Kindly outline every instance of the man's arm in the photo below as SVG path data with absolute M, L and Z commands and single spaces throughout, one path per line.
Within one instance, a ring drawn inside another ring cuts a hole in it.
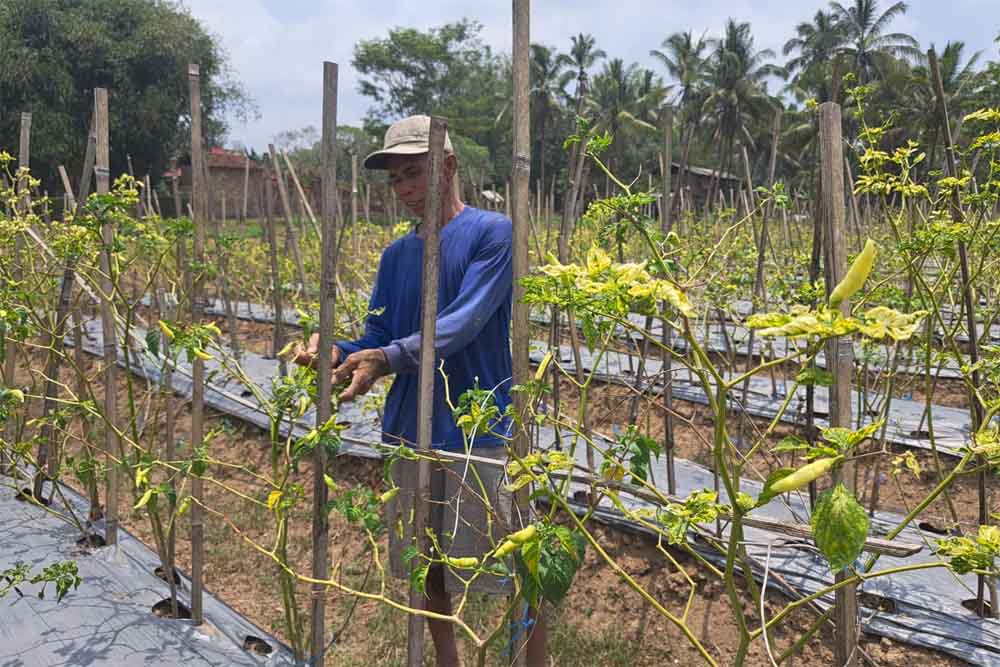
M 512 288 L 512 250 L 509 236 L 500 235 L 476 254 L 466 272 L 456 298 L 440 311 L 436 323 L 435 348 L 438 355 L 446 357 L 460 350 L 473 341 L 496 311 L 509 295 Z M 415 373 L 419 367 L 421 336 L 418 331 L 409 336 L 391 342 L 382 346 L 391 373 Z

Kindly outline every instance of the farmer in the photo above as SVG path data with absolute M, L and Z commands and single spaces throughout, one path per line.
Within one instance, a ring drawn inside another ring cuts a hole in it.
M 463 393 L 476 387 L 491 392 L 501 415 L 510 401 L 512 367 L 509 336 L 512 296 L 512 222 L 505 216 L 464 205 L 455 186 L 458 163 L 447 134 L 441 187 L 439 304 L 435 338 L 436 366 L 443 361 L 443 373 L 435 373 L 432 447 L 463 453 L 468 445 L 476 456 L 507 460 L 503 439 L 494 434 L 510 431 L 508 420 L 497 419 L 487 433 L 478 433 L 470 441 L 455 424 L 448 398 L 455 404 Z M 423 238 L 413 231 L 392 243 L 382 254 L 371 300 L 365 334 L 356 341 L 338 341 L 333 349 L 334 383 L 351 382 L 339 397 L 346 402 L 366 393 L 381 376 L 396 375 L 385 401 L 382 438 L 384 443 L 414 446 L 417 436 Z M 503 487 L 503 465 L 476 465 L 476 476 L 462 460 L 445 465 L 432 463 L 430 522 L 443 552 L 451 558 L 486 555 L 509 531 L 512 520 L 512 499 Z M 394 123 L 386 132 L 383 148 L 364 159 L 365 168 L 388 171 L 389 181 L 398 197 L 416 218 L 423 220 L 428 191 L 429 116 L 413 116 Z M 416 463 L 400 459 L 393 465 L 392 478 L 401 489 L 385 509 L 389 534 L 390 570 L 395 577 L 409 578 L 409 565 L 402 557 L 411 533 L 407 524 L 416 484 Z M 426 580 L 427 610 L 446 615 L 452 614 L 451 594 L 464 592 L 464 583 L 444 567 L 434 566 Z M 452 624 L 428 618 L 439 667 L 460 665 Z M 540 615 L 532 625 L 527 650 L 529 666 L 546 664 L 546 632 Z M 486 574 L 477 577 L 470 589 L 495 594 L 510 593 L 510 581 Z M 295 359 L 300 364 L 312 364 L 319 350 L 317 333 Z M 493 509 L 493 521 L 487 521 L 488 509 L 481 500 L 484 490 Z

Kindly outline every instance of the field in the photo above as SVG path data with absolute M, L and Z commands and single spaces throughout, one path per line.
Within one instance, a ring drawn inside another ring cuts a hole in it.
M 692 172 L 709 194 L 676 198 L 662 154 L 645 185 L 614 170 L 622 139 L 582 121 L 563 146 L 569 155 L 567 192 L 529 198 L 527 173 L 516 170 L 509 200 L 514 236 L 495 272 L 513 274 L 512 378 L 455 390 L 428 328 L 447 303 L 428 313 L 419 361 L 418 437 L 384 444 L 381 434 L 392 377 L 384 370 L 364 394 L 347 401 L 326 345 L 375 335 L 385 308 L 371 301 L 382 251 L 400 237 L 429 239 L 422 276 L 427 293 L 439 228 L 405 217 L 389 187 L 367 184 L 361 216 L 356 172 L 347 196 L 303 188 L 287 155 L 269 154 L 259 192 L 243 185 L 265 214 L 255 220 L 211 215 L 220 194 L 205 180 L 198 67 L 190 66 L 192 184 L 187 217 L 163 217 L 159 195 L 169 190 L 174 210 L 182 210 L 177 178 L 154 189 L 126 174 L 110 179 L 107 90 L 95 91 L 94 149 L 78 202 L 68 178 L 58 205 L 29 168 L 30 114 L 24 118 L 19 160 L 0 150 L 0 365 L 0 485 L 77 531 L 84 544 L 74 560 L 0 563 L 0 598 L 45 583 L 67 605 L 80 585 L 78 562 L 113 552 L 123 529 L 138 537 L 158 558 L 166 596 L 159 613 L 177 623 L 206 624 L 203 597 L 209 591 L 280 642 L 279 655 L 297 664 L 358 665 L 437 664 L 423 625 L 443 624 L 456 634 L 463 665 L 518 664 L 545 619 L 551 665 L 1000 665 L 997 470 L 1000 465 L 1000 244 L 1000 111 L 966 113 L 955 138 L 941 92 L 946 174 L 916 168 L 928 157 L 915 141 L 886 150 L 896 119 L 865 115 L 870 88 L 843 80 L 853 113 L 827 101 L 808 111 L 817 146 L 814 189 L 793 189 L 773 176 L 755 188 L 747 157 L 746 180 Z M 406 504 L 392 466 L 409 459 L 422 471 L 446 462 L 465 503 L 490 496 L 473 462 L 503 470 L 502 495 L 485 505 L 483 525 L 468 526 L 488 544 L 471 555 L 452 545 L 453 529 L 430 530 L 426 497 Z M 458 449 L 431 448 L 435 383 L 464 442 Z M 450 195 L 443 151 L 443 120 L 432 120 L 428 180 Z M 462 583 L 449 611 L 427 605 L 438 570 Z M 406 537 L 409 580 L 389 576 L 388 542 L 393 530 Z M 456 196 L 503 211 L 498 193 L 466 182 Z M 315 333 L 324 352 L 312 367 L 292 360 Z M 481 460 L 486 437 L 503 442 L 506 461 Z M 510 595 L 486 596 L 471 588 L 497 579 Z M 447 225 L 437 193 L 419 204 Z M 323 150 L 320 174 L 332 178 L 337 155 Z M 524 119 L 526 97 L 516 84 L 515 117 Z M 85 515 L 65 498 L 71 491 L 88 501 Z M 327 63 L 325 94 L 334 93 L 335 70 Z M 395 525 L 386 518 L 394 502 L 404 506 Z M 335 144 L 326 115 L 323 145 Z M 513 81 L 527 84 L 520 58 Z M 515 154 L 527 138 L 515 131 Z

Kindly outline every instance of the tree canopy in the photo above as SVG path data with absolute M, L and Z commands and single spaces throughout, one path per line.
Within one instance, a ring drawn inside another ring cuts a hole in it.
M 219 143 L 226 130 L 226 115 L 239 117 L 254 112 L 245 90 L 229 75 L 225 53 L 212 35 L 178 3 L 161 0 L 4 0 L 0 5 L 0 101 L 0 146 L 16 153 L 21 112 L 32 112 L 32 170 L 51 185 L 60 163 L 76 175 L 81 168 L 92 113 L 94 88 L 103 87 L 109 89 L 112 172 L 126 170 L 126 154 L 130 154 L 137 176 L 161 173 L 171 156 L 183 151 L 189 140 L 188 62 L 201 65 L 204 129 L 209 143 Z

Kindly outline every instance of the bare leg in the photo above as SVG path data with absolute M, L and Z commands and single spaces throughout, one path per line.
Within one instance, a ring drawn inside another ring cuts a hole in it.
M 530 609 L 528 616 L 534 620 L 526 643 L 527 661 L 528 667 L 549 667 L 547 646 L 548 642 L 546 616 L 544 612 L 534 609 Z
M 432 619 L 428 619 L 427 623 L 435 647 L 437 667 L 460 667 L 453 624 L 449 622 Z M 432 567 L 429 572 L 426 583 L 427 601 L 427 610 L 444 615 L 452 615 L 451 596 L 445 591 L 443 570 L 439 567 Z

